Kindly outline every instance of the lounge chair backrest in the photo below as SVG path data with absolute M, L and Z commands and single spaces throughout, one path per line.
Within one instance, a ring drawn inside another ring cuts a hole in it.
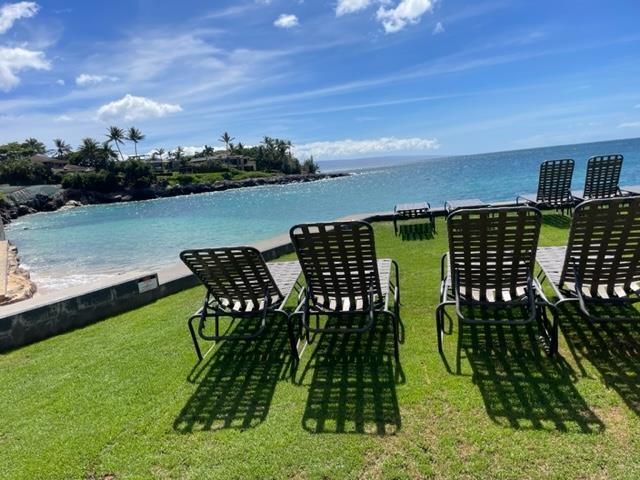
M 449 241 L 450 266 L 454 281 L 458 282 L 461 294 L 466 298 L 482 301 L 505 301 L 521 296 L 534 272 L 535 257 L 541 224 L 541 212 L 533 207 L 509 207 L 460 210 L 453 213 L 447 218 Z
M 588 161 L 583 198 L 590 199 L 607 198 L 614 197 L 619 195 L 619 179 L 623 161 L 623 155 L 606 155 L 591 157 Z
M 297 225 L 291 228 L 290 235 L 303 271 L 307 285 L 310 290 L 312 302 L 325 308 L 344 305 L 348 301 L 351 305 L 362 304 L 365 308 L 369 305 L 368 298 L 371 289 L 377 299 L 382 297 L 378 271 L 373 229 L 369 223 L 358 221 L 348 222 L 318 223 Z
M 228 248 L 196 249 L 183 251 L 180 255 L 181 259 L 206 287 L 210 295 L 220 304 L 224 306 L 235 304 L 236 309 L 256 308 L 261 304 L 267 295 L 269 304 L 284 298 L 277 286 L 260 252 L 252 247 L 232 247 Z
M 588 288 L 592 296 L 596 296 L 598 289 L 606 288 L 607 295 L 611 296 L 616 288 L 629 288 L 632 283 L 640 281 L 640 197 L 620 197 L 608 199 L 591 200 L 578 205 L 573 216 L 565 260 L 561 277 L 561 285 L 574 282 L 574 268 L 584 287 Z
M 574 167 L 574 160 L 570 159 L 565 159 L 561 160 L 551 160 L 543 162 L 540 166 L 539 182 L 537 194 L 537 203 L 553 206 L 566 204 L 571 198 L 571 186 Z

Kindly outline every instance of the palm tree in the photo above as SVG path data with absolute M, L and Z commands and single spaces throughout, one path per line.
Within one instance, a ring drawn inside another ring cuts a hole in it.
M 34 154 L 44 154 L 46 151 L 46 146 L 41 142 L 35 138 L 31 137 L 26 139 L 23 143 L 23 145 L 29 154 L 33 155 Z
M 71 146 L 68 144 L 63 140 L 59 138 L 57 138 L 53 140 L 56 152 L 56 157 L 58 158 L 62 158 L 71 152 Z
M 130 127 L 127 132 L 126 139 L 133 142 L 134 144 L 135 156 L 137 157 L 138 156 L 137 149 L 137 143 L 145 139 L 145 135 L 138 129 L 134 127 Z
M 107 142 L 103 142 L 102 146 L 102 150 L 109 161 L 110 160 L 116 160 L 118 156 L 117 152 L 110 146 L 108 140 Z
M 243 142 L 239 142 L 236 147 L 236 149 L 238 153 L 243 153 L 244 149 L 244 145 L 241 143 Z
M 229 151 L 229 146 L 231 142 L 235 139 L 235 137 L 231 137 L 228 132 L 224 132 L 220 137 L 219 140 L 220 142 L 225 144 L 227 151 Z
M 91 166 L 95 159 L 99 155 L 101 148 L 99 142 L 92 138 L 84 138 L 78 148 L 77 153 L 80 161 L 79 163 L 86 166 Z
M 160 157 L 161 159 L 165 152 L 165 149 L 163 148 L 157 148 L 152 154 L 152 158 Z
M 125 161 L 119 145 L 124 143 L 125 135 L 123 129 L 115 126 L 110 126 L 108 130 L 107 137 L 109 143 L 113 142 L 115 145 L 120 155 L 122 161 Z
M 213 155 L 214 153 L 214 148 L 210 146 L 206 145 L 205 145 L 202 152 L 203 156 L 208 157 Z
M 186 160 L 184 157 L 184 151 L 183 147 L 179 146 L 172 152 L 170 152 L 170 155 L 173 159 L 173 167 L 175 168 L 176 163 L 181 169 L 187 168 L 186 167 Z

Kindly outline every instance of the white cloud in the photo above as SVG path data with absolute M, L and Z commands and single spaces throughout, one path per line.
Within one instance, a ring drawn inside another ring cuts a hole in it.
M 625 122 L 618 125 L 618 128 L 636 128 L 640 127 L 640 121 L 635 121 L 637 122 Z
M 176 104 L 159 103 L 149 98 L 136 96 L 128 94 L 120 99 L 103 105 L 97 110 L 98 118 L 105 121 L 110 120 L 121 119 L 125 121 L 132 121 L 147 118 L 154 118 L 163 117 L 169 114 L 182 111 L 181 106 Z
M 281 28 L 290 28 L 298 26 L 299 22 L 297 16 L 292 14 L 281 14 L 274 22 L 274 26 Z
M 402 0 L 393 8 L 387 8 L 383 5 L 377 11 L 377 18 L 383 25 L 386 33 L 394 33 L 399 31 L 409 24 L 414 24 L 418 22 L 423 14 L 433 9 L 436 0 Z
M 54 120 L 57 122 L 69 122 L 73 120 L 73 118 L 67 115 L 63 115 L 65 114 L 57 116 Z
M 375 153 L 385 153 L 403 151 L 413 151 L 434 150 L 440 148 L 436 138 L 431 139 L 414 137 L 410 138 L 382 137 L 375 139 L 355 140 L 349 139 L 333 141 L 325 141 L 308 143 L 294 146 L 294 150 L 297 156 L 303 158 L 312 155 L 316 157 L 335 157 L 361 155 Z
M 60 86 L 64 86 L 65 84 L 65 80 L 63 79 L 57 79 L 55 82 L 56 84 Z
M 6 32 L 12 27 L 16 20 L 23 18 L 27 18 L 32 17 L 37 14 L 39 7 L 35 2 L 18 2 L 20 3 L 6 4 L 0 7 L 0 35 Z
M 87 86 L 96 85 L 105 82 L 115 82 L 119 80 L 118 77 L 112 76 L 102 75 L 98 75 L 82 73 L 75 78 L 75 83 L 80 86 Z
M 50 64 L 43 52 L 29 50 L 22 48 L 10 48 L 0 46 L 0 90 L 9 91 L 20 83 L 20 79 L 16 74 L 21 71 L 27 69 L 46 70 L 50 69 Z
M 364 9 L 371 5 L 372 0 L 338 0 L 335 11 L 337 17 L 356 12 Z
M 436 35 L 444 32 L 445 30 L 441 22 L 437 22 L 432 32 L 433 35 Z
M 183 146 L 182 149 L 183 151 L 183 155 L 188 156 L 194 156 L 196 153 L 201 152 L 204 148 L 204 146 L 199 147 L 197 146 Z M 175 153 L 177 149 L 177 148 L 170 150 L 171 153 Z

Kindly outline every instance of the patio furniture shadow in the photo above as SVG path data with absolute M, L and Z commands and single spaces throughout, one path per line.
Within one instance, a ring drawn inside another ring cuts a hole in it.
M 604 425 L 587 404 L 574 385 L 575 373 L 561 356 L 547 357 L 540 346 L 537 328 L 532 325 L 515 326 L 465 325 L 463 333 L 459 338 L 458 351 L 464 353 L 471 367 L 473 381 L 479 388 L 488 415 L 495 423 L 515 429 L 528 429 L 567 432 L 591 433 L 604 431 Z
M 434 230 L 430 223 L 423 223 L 416 223 L 400 224 L 398 227 L 398 233 L 402 241 L 417 241 L 433 239 L 434 237 Z
M 394 363 L 392 326 L 387 321 L 379 321 L 375 329 L 362 334 L 323 333 L 317 336 L 314 342 L 306 348 L 315 348 L 310 359 L 299 380 L 302 385 L 307 374 L 311 374 L 308 397 L 302 423 L 304 429 L 313 433 L 347 433 L 385 435 L 396 433 L 401 427 L 401 420 L 395 384 L 405 382 L 400 363 Z
M 631 306 L 609 307 L 616 311 L 601 312 L 611 315 L 634 315 L 638 322 L 614 323 L 598 323 L 590 322 L 581 315 L 576 304 L 563 304 L 559 310 L 561 328 L 571 352 L 577 363 L 582 375 L 589 376 L 584 365 L 585 360 L 592 364 L 599 372 L 605 385 L 615 391 L 635 414 L 640 416 L 640 313 Z M 620 313 L 621 308 L 626 310 Z
M 548 214 L 542 216 L 542 224 L 546 225 L 561 229 L 569 229 L 571 225 L 571 217 L 566 215 L 556 214 Z
M 255 427 L 266 419 L 277 382 L 288 377 L 292 364 L 291 352 L 287 332 L 286 320 L 277 315 L 271 317 L 266 330 L 262 336 L 250 341 L 222 341 L 198 369 L 196 377 L 193 381 L 198 384 L 196 389 L 174 421 L 174 430 L 183 433 L 230 428 L 245 429 Z M 245 319 L 230 327 L 236 335 L 248 334 L 257 328 L 259 320 Z

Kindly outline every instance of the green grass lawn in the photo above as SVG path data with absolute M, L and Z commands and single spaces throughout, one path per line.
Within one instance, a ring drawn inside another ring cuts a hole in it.
M 173 172 L 170 176 L 166 177 L 167 180 L 170 185 L 176 185 L 182 183 L 186 184 L 191 183 L 214 183 L 223 180 L 242 180 L 250 178 L 261 178 L 273 176 L 277 174 L 271 172 L 255 171 L 245 171 L 234 169 L 224 172 L 215 172 L 193 173 L 181 174 L 177 172 Z
M 197 368 L 185 321 L 200 302 L 204 290 L 196 288 L 88 327 L 0 356 L 0 477 L 9 478 L 215 478 L 640 478 L 640 327 L 592 327 L 570 311 L 563 315 L 559 358 L 548 359 L 527 329 L 465 329 L 459 348 L 457 326 L 445 339 L 446 364 L 437 352 L 434 319 L 438 290 L 440 256 L 446 249 L 446 226 L 439 220 L 436 238 L 424 239 L 418 226 L 403 229 L 403 238 L 395 237 L 390 223 L 375 224 L 378 254 L 398 260 L 401 271 L 404 337 L 400 367 L 394 365 L 390 329 L 384 323 L 370 336 L 321 335 L 305 351 L 299 368 L 292 374 L 285 329 L 276 322 L 261 342 L 222 344 Z M 568 219 L 546 214 L 541 244 L 563 244 L 567 237 Z

